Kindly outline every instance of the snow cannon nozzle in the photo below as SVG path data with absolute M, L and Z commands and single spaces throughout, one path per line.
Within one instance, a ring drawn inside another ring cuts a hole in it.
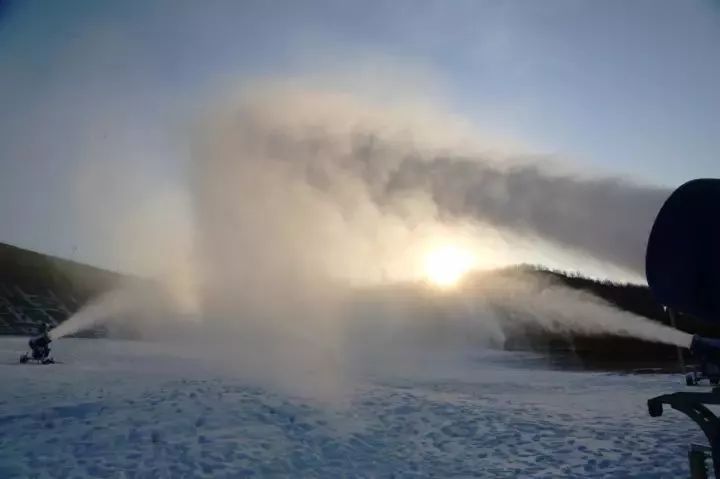
M 694 335 L 690 346 L 690 350 L 693 355 L 703 359 L 720 362 L 720 339 L 703 337 L 696 334 Z

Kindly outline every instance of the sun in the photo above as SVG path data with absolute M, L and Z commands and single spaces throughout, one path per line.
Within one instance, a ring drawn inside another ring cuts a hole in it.
M 476 260 L 475 256 L 468 250 L 452 245 L 445 245 L 430 250 L 425 256 L 424 261 L 424 275 L 428 281 L 440 287 L 447 288 L 455 286 L 463 276 L 475 266 Z

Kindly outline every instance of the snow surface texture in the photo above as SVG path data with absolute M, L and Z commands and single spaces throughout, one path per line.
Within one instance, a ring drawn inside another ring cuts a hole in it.
M 589 478 L 674 478 L 687 476 L 686 444 L 705 441 L 696 426 L 678 412 L 667 410 L 662 418 L 649 418 L 646 407 L 647 398 L 682 388 L 680 375 L 641 376 L 549 370 L 533 355 L 484 351 L 461 371 L 438 372 L 414 379 L 386 376 L 353 385 L 353 392 L 343 401 L 312 400 L 253 385 L 231 373 L 232 368 L 216 368 L 157 344 L 124 341 L 64 339 L 53 343 L 55 358 L 65 362 L 52 366 L 22 366 L 13 364 L 26 343 L 24 338 L 0 338 L 0 478 L 95 478 L 380 477 Z

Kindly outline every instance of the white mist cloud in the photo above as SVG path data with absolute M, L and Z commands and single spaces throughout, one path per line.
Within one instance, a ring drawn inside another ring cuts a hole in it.
M 500 345 L 513 327 L 528 321 L 548 331 L 623 335 L 674 344 L 685 343 L 686 336 L 611 307 L 594 298 L 521 278 L 512 283 L 496 282 L 439 296 L 415 286 L 395 288 L 392 283 L 420 280 L 423 257 L 430 247 L 456 242 L 475 252 L 484 267 L 551 258 L 577 269 L 593 262 L 637 275 L 648 228 L 666 192 L 612 178 L 572 175 L 570 169 L 499 142 L 473 140 L 468 124 L 444 112 L 404 102 L 391 103 L 296 82 L 254 88 L 237 97 L 228 97 L 221 109 L 207 111 L 195 132 L 188 192 L 192 241 L 185 238 L 164 250 L 166 262 L 180 256 L 187 266 L 161 283 L 179 298 L 195 298 L 184 310 L 203 321 L 170 328 L 211 357 L 224 358 L 245 374 L 287 387 L 305 387 L 307 374 L 314 372 L 314 387 L 332 392 L 349 370 L 371 370 L 383 360 L 414 363 L 413 358 L 443 351 L 453 355 L 479 346 Z M 67 322 L 67 328 L 121 315 L 122 305 L 141 319 L 137 327 L 162 336 L 164 320 L 173 314 L 157 312 L 157 302 L 143 300 L 146 291 L 101 298 Z M 119 223 L 128 235 L 147 221 L 163 223 L 163 209 L 142 201 L 135 211 L 148 214 Z M 150 258 L 162 249 L 162 234 L 133 244 Z M 380 293 L 367 293 L 369 286 L 379 288 Z M 180 228 L 165 235 L 168 242 Z
M 293 235 L 304 247 L 303 257 L 311 257 L 315 251 L 307 244 L 323 243 L 322 258 L 341 250 L 345 258 L 358 258 L 358 251 L 368 250 L 368 243 L 382 243 L 383 232 L 406 229 L 404 247 L 417 230 L 431 225 L 439 228 L 473 226 L 478 237 L 483 237 L 482 231 L 500 231 L 517 241 L 538 239 L 561 248 L 602 261 L 635 274 L 642 274 L 645 242 L 655 215 L 669 191 L 635 184 L 618 178 L 579 175 L 540 156 L 524 155 L 490 142 L 469 144 L 467 126 L 446 113 L 397 104 L 386 106 L 347 93 L 296 87 L 254 90 L 206 125 L 212 144 L 197 160 L 196 167 L 201 174 L 199 202 L 259 203 L 258 209 L 268 212 L 241 221 L 279 221 L 279 225 L 263 225 L 269 233 L 295 221 L 302 225 L 298 231 L 285 230 L 275 236 Z M 196 211 L 200 222 L 204 221 L 203 204 Z M 206 190 L 222 190 L 226 193 L 202 194 Z M 304 241 L 303 235 L 317 235 L 313 241 Z M 365 257 L 361 263 L 382 263 Z M 568 261 L 565 267 L 583 267 Z

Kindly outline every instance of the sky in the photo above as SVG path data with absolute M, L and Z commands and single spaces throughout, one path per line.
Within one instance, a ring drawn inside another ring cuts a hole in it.
M 720 4 L 710 0 L 506 1 L 337 0 L 195 1 L 172 0 L 124 1 L 66 0 L 62 2 L 0 0 L 0 224 L 0 241 L 125 271 L 141 271 L 149 259 L 132 242 L 167 242 L 168 235 L 188 229 L 190 207 L 185 189 L 190 151 L 188 129 L 209 103 L 224 92 L 271 79 L 308 78 L 382 95 L 421 98 L 466 121 L 481 134 L 535 153 L 564 159 L 579 170 L 624 177 L 642 184 L 671 188 L 695 177 L 716 177 L 720 175 Z M 145 206 L 136 214 L 128 214 L 137 203 Z

